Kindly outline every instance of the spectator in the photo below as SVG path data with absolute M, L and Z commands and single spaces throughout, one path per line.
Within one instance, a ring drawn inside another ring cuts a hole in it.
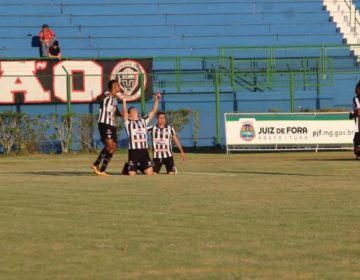
M 56 58 L 60 60 L 61 58 L 61 51 L 59 46 L 59 42 L 58 41 L 54 41 L 53 45 L 49 48 L 49 50 L 48 57 L 51 58 Z
M 42 25 L 42 29 L 39 34 L 39 37 L 41 45 L 41 54 L 43 57 L 47 57 L 48 55 L 49 48 L 52 46 L 55 40 L 55 33 L 51 30 L 47 24 Z

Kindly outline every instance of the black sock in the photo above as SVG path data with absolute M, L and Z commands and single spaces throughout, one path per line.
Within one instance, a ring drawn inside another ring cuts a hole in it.
M 107 153 L 104 158 L 103 161 L 101 168 L 100 167 L 100 172 L 104 172 L 108 166 L 108 165 L 110 162 L 112 158 L 113 154 L 107 152 Z
M 100 153 L 98 157 L 94 163 L 92 164 L 95 166 L 99 166 L 101 162 L 102 162 L 105 157 L 107 153 L 107 152 L 106 148 L 103 148 Z

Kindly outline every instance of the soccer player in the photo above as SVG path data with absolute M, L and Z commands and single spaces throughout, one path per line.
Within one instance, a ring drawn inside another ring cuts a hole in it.
M 125 126 L 126 131 L 129 139 L 128 154 L 128 174 L 132 176 L 136 175 L 138 169 L 142 170 L 147 175 L 153 175 L 153 171 L 152 162 L 148 152 L 147 133 L 147 126 L 156 113 L 158 107 L 158 103 L 161 97 L 160 92 L 157 92 L 153 106 L 151 110 L 148 115 L 142 118 L 140 117 L 136 108 L 132 107 L 127 108 L 127 103 L 125 97 L 123 100 L 123 115 Z
M 355 134 L 353 139 L 354 147 L 354 155 L 355 153 L 357 159 L 359 158 L 360 154 L 360 81 L 356 84 L 355 91 L 355 95 L 356 95 L 353 99 L 353 113 L 351 113 L 351 119 L 352 117 L 355 121 L 356 128 L 355 129 Z
M 182 160 L 186 159 L 185 153 L 173 127 L 167 124 L 165 114 L 164 112 L 158 112 L 157 115 L 157 124 L 148 128 L 148 131 L 152 137 L 153 151 L 153 155 L 154 173 L 157 174 L 160 172 L 162 165 L 165 165 L 167 174 L 176 174 L 176 168 L 174 162 L 173 154 L 172 149 L 172 139 L 179 149 L 181 153 Z
M 105 171 L 111 161 L 112 157 L 116 150 L 117 135 L 116 126 L 116 117 L 121 115 L 117 105 L 118 103 L 117 94 L 120 90 L 120 86 L 117 80 L 111 80 L 108 84 L 109 92 L 105 92 L 103 96 L 104 97 L 100 105 L 99 112 L 98 125 L 101 139 L 105 146 L 101 151 L 98 157 L 92 166 L 93 171 L 100 176 L 109 176 Z
M 359 128 L 360 124 L 359 120 L 360 116 L 360 81 L 359 81 L 356 86 L 355 89 L 355 97 L 353 97 L 353 107 L 354 117 L 356 125 L 356 131 L 360 132 Z

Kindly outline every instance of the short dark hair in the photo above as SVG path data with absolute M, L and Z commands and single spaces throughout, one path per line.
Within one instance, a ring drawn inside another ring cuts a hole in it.
M 54 41 L 53 45 L 58 46 L 59 46 L 59 42 L 57 41 L 58 40 Z
M 135 108 L 134 106 L 130 106 L 128 109 L 128 112 L 129 114 L 131 110 Z
M 113 79 L 109 81 L 108 84 L 108 89 L 111 90 L 113 86 L 113 84 L 119 82 L 117 80 Z
M 165 115 L 165 112 L 161 111 L 159 111 L 156 116 L 157 116 L 157 118 L 161 115 Z
M 49 28 L 49 25 L 48 24 L 44 24 L 43 23 L 42 28 Z

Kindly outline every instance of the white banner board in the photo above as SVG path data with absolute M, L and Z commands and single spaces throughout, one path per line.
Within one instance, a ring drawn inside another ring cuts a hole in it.
M 348 113 L 305 113 L 271 114 L 243 114 L 227 113 L 225 115 L 226 145 L 270 145 L 311 144 L 315 145 L 330 144 L 352 144 L 355 131 L 355 126 L 354 121 L 348 119 Z

